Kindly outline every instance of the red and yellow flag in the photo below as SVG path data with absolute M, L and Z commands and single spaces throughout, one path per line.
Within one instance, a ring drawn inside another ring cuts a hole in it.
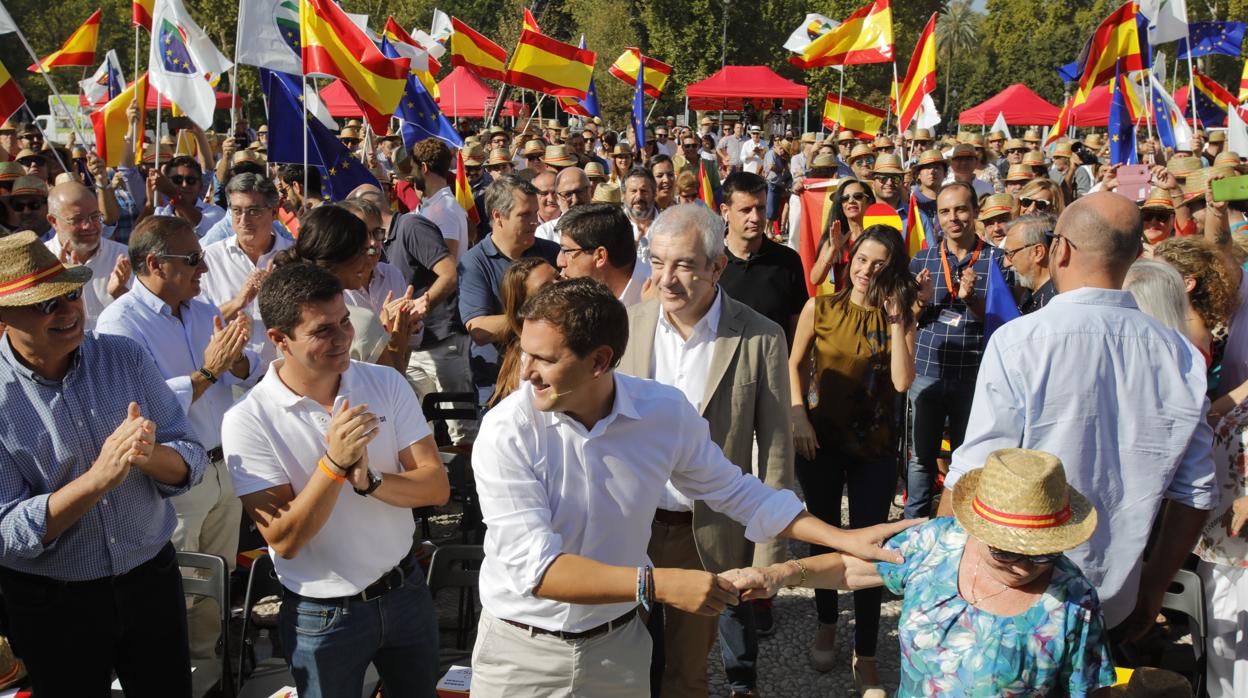
M 399 42 L 416 48 L 428 54 L 428 50 L 421 43 L 416 40 L 394 20 L 392 16 L 388 18 L 383 30 L 383 35 L 393 42 Z M 434 75 L 440 72 L 442 67 L 439 61 L 431 55 L 428 55 L 428 59 L 429 72 Z
M 561 42 L 525 28 L 522 32 L 506 74 L 505 81 L 512 85 L 545 93 L 554 96 L 567 96 L 583 99 L 586 95 L 592 76 L 596 54 L 592 51 Z
M 541 31 L 535 18 L 531 11 L 527 8 L 524 8 L 523 13 L 522 29 L 540 33 Z
M 808 178 L 804 180 L 805 187 L 800 194 L 799 244 L 798 250 L 803 266 L 803 278 L 810 296 L 820 295 L 835 292 L 831 273 L 823 283 L 817 286 L 810 283 L 809 278 L 811 270 L 818 255 L 818 245 L 831 211 L 831 202 L 834 189 L 830 186 L 835 180 Z
M 6 68 L 0 63 L 0 121 L 6 121 L 14 115 L 25 103 L 25 99 L 20 90 L 18 85 Z
M 890 0 L 875 0 L 852 14 L 841 24 L 817 38 L 804 48 L 799 56 L 789 56 L 789 62 L 797 67 L 807 69 L 820 66 L 849 65 L 888 62 L 894 60 L 894 48 Z
M 912 191 L 910 195 L 904 234 L 906 244 L 907 254 L 912 258 L 921 250 L 928 246 L 926 233 L 919 210 L 915 193 Z
M 481 77 L 503 81 L 506 77 L 507 56 L 504 50 L 481 34 L 456 18 L 451 17 L 453 32 L 450 39 L 450 48 L 453 65 L 470 68 Z
M 414 63 L 410 67 L 411 73 L 420 81 L 422 85 L 435 101 L 440 98 L 440 89 L 435 76 L 441 69 L 441 64 L 417 41 L 395 21 L 393 17 L 389 17 L 383 30 L 383 34 L 399 54 L 405 56 L 414 61 L 415 51 L 419 51 L 427 59 L 428 71 L 418 69 Z M 411 47 L 406 49 L 401 47 Z
M 1067 99 L 1062 108 L 1055 123 L 1049 132 L 1044 142 L 1044 147 L 1046 148 L 1057 141 L 1067 133 L 1072 124 L 1074 97 L 1072 96 Z
M 1085 45 L 1079 57 L 1080 75 L 1079 84 L 1075 96 L 1074 107 L 1084 103 L 1095 86 L 1111 81 L 1118 72 L 1125 73 L 1146 68 L 1142 58 L 1137 15 L 1138 5 L 1134 2 L 1126 2 L 1105 19 Z
M 154 0 L 132 0 L 132 26 L 140 26 L 146 29 L 150 32 L 152 27 L 152 17 Z
M 465 211 L 469 220 L 474 226 L 480 224 L 480 218 L 470 184 L 467 180 L 463 159 L 462 150 L 456 150 L 455 199 Z
M 660 97 L 672 70 L 672 66 L 650 57 L 643 57 L 638 48 L 628 47 L 620 57 L 609 67 L 608 72 L 612 75 L 623 81 L 631 87 L 635 87 L 639 67 L 644 61 L 644 78 L 645 82 L 644 91 L 646 95 L 656 99 Z
M 699 197 L 704 204 L 713 211 L 717 211 L 714 193 L 709 176 L 706 170 L 706 159 L 699 158 Z
M 1245 63 L 1241 78 L 1238 96 L 1238 100 L 1242 103 L 1248 102 L 1248 61 L 1245 61 Z
M 922 104 L 924 97 L 934 91 L 937 85 L 936 74 L 936 51 L 935 28 L 938 14 L 934 12 L 918 40 L 904 80 L 898 92 L 898 132 L 903 131 L 909 126 Z
M 407 58 L 392 59 L 385 57 L 365 32 L 358 27 L 332 0 L 301 0 L 300 17 L 302 56 L 305 74 L 317 73 L 337 77 L 352 96 L 375 132 L 386 133 L 390 120 L 404 94 L 410 64 Z
M 29 72 L 40 72 L 41 68 L 45 70 L 57 67 L 78 66 L 88 67 L 94 65 L 96 48 L 99 30 L 101 12 L 98 8 L 86 21 L 83 25 L 76 29 L 60 48 L 37 63 L 28 67 Z
M 142 105 L 146 105 L 147 93 L 147 73 L 145 72 L 117 96 L 95 111 L 90 116 L 95 137 L 97 155 L 110 167 L 119 167 L 124 146 L 124 141 L 129 131 L 130 126 L 126 110 L 137 98 Z
M 887 118 L 885 111 L 842 97 L 829 93 L 826 98 L 823 112 L 822 123 L 831 130 L 847 130 L 860 139 L 874 139 Z

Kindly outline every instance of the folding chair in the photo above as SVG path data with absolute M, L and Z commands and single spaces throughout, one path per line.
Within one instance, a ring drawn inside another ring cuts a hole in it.
M 178 567 L 206 571 L 207 578 L 183 574 L 183 590 L 185 594 L 212 599 L 217 603 L 220 622 L 223 647 L 220 660 L 192 660 L 192 684 L 193 696 L 200 698 L 207 695 L 214 689 L 218 689 L 223 695 L 234 696 L 234 687 L 231 680 L 229 630 L 230 603 L 228 585 L 229 577 L 225 560 L 219 556 L 200 553 L 178 551 L 176 555 Z
M 1206 658 L 1207 642 L 1207 615 L 1203 585 L 1203 581 L 1197 573 L 1181 568 L 1176 574 L 1163 598 L 1162 608 L 1184 614 L 1191 620 L 1192 645 L 1196 656 L 1196 676 L 1195 697 L 1200 698 L 1205 695 L 1207 674 Z
M 456 628 L 456 649 L 462 651 L 468 649 L 468 639 L 469 631 L 476 620 L 476 608 L 475 591 L 478 587 L 480 565 L 484 558 L 483 546 L 477 545 L 451 545 L 438 548 L 433 555 L 427 580 L 431 596 L 435 597 L 439 591 L 449 588 L 458 588 L 459 594 Z
M 470 533 L 479 528 L 481 516 L 476 499 L 475 481 L 472 476 L 470 455 L 459 450 L 441 452 L 444 465 L 447 469 L 451 488 L 451 500 L 461 503 L 463 514 L 461 521 L 462 541 L 468 543 L 471 539 Z M 432 392 L 426 395 L 422 401 L 422 411 L 434 431 L 436 443 L 443 449 L 451 446 L 449 434 L 446 424 L 447 420 L 478 420 L 480 416 L 475 393 Z M 431 506 L 414 510 L 421 519 L 421 535 L 427 539 L 432 537 L 429 519 L 434 510 Z
M 474 392 L 433 392 L 424 396 L 421 406 L 425 419 L 430 422 L 435 435 L 435 440 L 439 446 L 450 446 L 451 442 L 446 424 L 446 420 L 477 420 L 481 417 L 478 405 L 478 395 Z

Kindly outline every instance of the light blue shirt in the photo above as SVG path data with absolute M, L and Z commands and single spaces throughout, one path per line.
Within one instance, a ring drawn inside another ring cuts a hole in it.
M 196 235 L 202 238 L 214 225 L 227 218 L 225 210 L 214 204 L 206 203 L 201 199 L 197 199 L 195 203 L 201 214 L 201 219 L 196 228 Z M 166 204 L 155 209 L 154 214 L 162 216 L 175 216 L 175 210 L 172 205 Z
M 62 381 L 50 381 L 36 374 L 17 360 L 7 338 L 0 338 L 0 466 L 0 564 L 6 568 L 65 581 L 84 581 L 122 574 L 153 558 L 170 540 L 177 519 L 168 498 L 184 493 L 200 482 L 208 462 L 203 446 L 194 438 L 185 415 L 146 352 L 130 339 L 87 333 Z M 85 473 L 98 457 L 103 443 L 125 419 L 131 400 L 138 403 L 143 415 L 156 424 L 156 442 L 176 450 L 189 466 L 189 479 L 181 486 L 163 485 L 134 467 L 123 482 L 96 502 L 75 524 L 45 546 L 49 495 Z
M 1048 451 L 1062 459 L 1068 483 L 1094 503 L 1100 519 L 1090 541 L 1066 553 L 1098 590 L 1110 629 L 1126 619 L 1136 603 L 1144 546 L 1164 498 L 1198 509 L 1212 509 L 1218 502 L 1211 429 L 1204 419 L 1208 408 L 1204 359 L 1189 341 L 1140 311 L 1129 291 L 1084 288 L 1059 294 L 1041 310 L 1006 323 L 991 336 L 981 363 L 965 440 L 954 454 L 945 486 L 951 489 L 964 472 L 982 467 L 991 451 L 1016 447 Z
M 199 297 L 180 305 L 180 319 L 174 316 L 171 307 L 149 290 L 139 276 L 131 291 L 105 309 L 96 325 L 97 333 L 125 336 L 135 341 L 152 356 L 161 375 L 189 419 L 191 427 L 203 446 L 210 450 L 221 445 L 221 425 L 225 413 L 233 404 L 232 386 L 245 383 L 229 371 L 225 372 L 216 383 L 209 386 L 198 399 L 194 399 L 191 376 L 203 366 L 204 353 L 215 331 L 212 319 L 221 316 L 217 307 Z M 249 376 L 257 376 L 259 359 L 255 352 L 244 349 L 249 365 Z
M 205 247 L 219 241 L 227 239 L 236 235 L 227 211 L 227 216 L 214 224 L 200 239 L 201 247 Z M 275 234 L 294 243 L 294 238 L 283 224 L 274 219 L 272 227 Z

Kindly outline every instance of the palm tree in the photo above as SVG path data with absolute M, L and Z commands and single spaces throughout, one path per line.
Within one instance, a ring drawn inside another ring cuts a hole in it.
M 973 49 L 978 42 L 978 29 L 981 16 L 973 10 L 971 0 L 953 0 L 938 19 L 936 27 L 937 52 L 942 59 L 946 81 L 944 97 L 944 106 L 947 112 L 950 108 L 949 92 L 956 63 L 956 56 L 961 53 Z

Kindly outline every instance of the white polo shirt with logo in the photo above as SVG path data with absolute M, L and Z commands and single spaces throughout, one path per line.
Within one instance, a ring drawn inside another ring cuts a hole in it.
M 221 436 L 225 460 L 238 497 L 289 483 L 296 496 L 308 485 L 326 451 L 326 436 L 331 414 L 313 399 L 293 393 L 276 373 L 284 358 L 272 363 L 261 382 L 225 415 Z M 316 598 L 331 598 L 357 594 L 392 569 L 409 552 L 416 527 L 410 510 L 356 494 L 349 483 L 340 483 L 338 497 L 329 519 L 293 560 L 274 555 L 273 561 L 280 582 L 286 588 L 301 595 Z M 346 399 L 352 406 L 364 404 L 379 418 L 378 434 L 368 446 L 368 466 L 376 474 L 403 472 L 397 453 L 431 434 L 414 392 L 403 377 L 394 368 L 352 361 L 342 377 L 334 405 L 335 409 Z

